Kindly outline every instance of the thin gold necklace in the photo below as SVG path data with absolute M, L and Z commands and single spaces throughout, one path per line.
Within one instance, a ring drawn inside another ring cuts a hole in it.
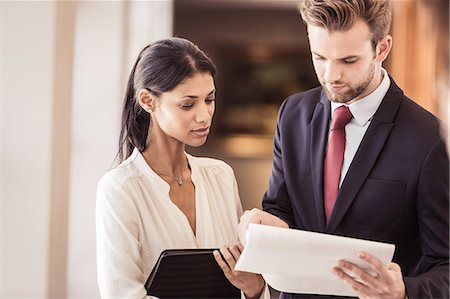
M 155 170 L 155 174 L 156 173 L 161 176 L 164 176 L 172 178 L 176 181 L 179 187 L 183 187 L 184 182 L 183 179 L 183 175 L 184 171 L 183 171 L 181 176 L 177 177 L 170 175 L 161 173 Z
M 156 173 L 160 176 L 164 176 L 172 178 L 176 181 L 179 187 L 183 187 L 184 184 L 183 177 L 184 172 L 189 168 L 189 164 L 187 160 L 187 167 L 182 171 L 180 176 L 178 177 L 171 175 L 159 172 L 154 169 L 153 169 L 155 173 Z

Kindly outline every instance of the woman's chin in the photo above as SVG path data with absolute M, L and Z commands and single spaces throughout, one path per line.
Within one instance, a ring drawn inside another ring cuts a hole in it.
M 188 146 L 195 147 L 199 147 L 205 144 L 207 140 L 206 136 L 205 138 L 204 138 L 200 140 L 191 141 L 186 143 Z

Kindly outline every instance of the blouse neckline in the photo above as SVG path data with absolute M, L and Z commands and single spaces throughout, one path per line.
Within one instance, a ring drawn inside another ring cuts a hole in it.
M 177 213 L 189 232 L 191 237 L 198 246 L 200 240 L 199 236 L 201 233 L 199 230 L 199 218 L 204 217 L 199 214 L 201 209 L 199 209 L 199 193 L 198 174 L 197 165 L 195 164 L 194 157 L 189 154 L 185 152 L 186 157 L 188 161 L 191 172 L 191 179 L 194 186 L 195 210 L 195 219 L 196 233 L 194 234 L 187 217 L 172 201 L 169 194 L 170 190 L 170 185 L 153 170 L 147 162 L 140 151 L 136 148 L 132 152 L 131 158 L 136 161 L 139 168 L 144 174 L 149 176 L 152 181 L 157 184 L 157 186 L 165 196 L 163 201 L 171 207 Z

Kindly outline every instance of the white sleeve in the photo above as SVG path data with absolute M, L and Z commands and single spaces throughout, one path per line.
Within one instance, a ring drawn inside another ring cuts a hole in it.
M 265 283 L 264 291 L 263 292 L 260 296 L 259 299 L 271 299 L 271 296 L 269 287 L 267 283 Z
M 232 170 L 232 175 L 234 182 L 234 190 L 233 190 L 235 199 L 237 218 L 239 223 L 241 217 L 243 213 L 242 203 L 241 202 L 239 193 L 238 186 L 236 179 L 234 175 L 234 173 Z
M 138 238 L 138 222 L 139 216 L 135 206 L 132 201 L 130 195 L 118 183 L 111 179 L 105 177 L 98 183 L 96 207 L 96 230 L 97 252 L 97 269 L 99 290 L 102 298 L 137 298 L 148 299 L 144 285 L 147 278 L 143 276 L 141 255 L 140 254 L 140 244 Z
M 234 187 L 234 191 L 236 203 L 236 209 L 239 223 L 241 217 L 243 213 L 242 205 L 240 199 L 238 187 L 236 179 L 233 171 Z M 270 290 L 267 284 L 266 282 L 262 294 L 257 298 L 260 299 L 271 299 Z M 243 292 L 241 290 L 241 298 L 244 299 L 246 298 Z
M 271 299 L 271 296 L 269 287 L 267 283 L 265 283 L 264 289 L 260 296 L 259 295 L 258 299 Z M 246 297 L 242 291 L 241 292 L 241 299 L 246 299 Z

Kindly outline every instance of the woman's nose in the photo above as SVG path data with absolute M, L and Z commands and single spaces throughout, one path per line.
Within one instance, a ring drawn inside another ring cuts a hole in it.
M 205 122 L 209 122 L 211 118 L 212 114 L 210 110 L 211 110 L 211 108 L 205 104 L 203 105 L 199 105 L 196 115 L 196 122 L 200 122 L 198 123 Z

